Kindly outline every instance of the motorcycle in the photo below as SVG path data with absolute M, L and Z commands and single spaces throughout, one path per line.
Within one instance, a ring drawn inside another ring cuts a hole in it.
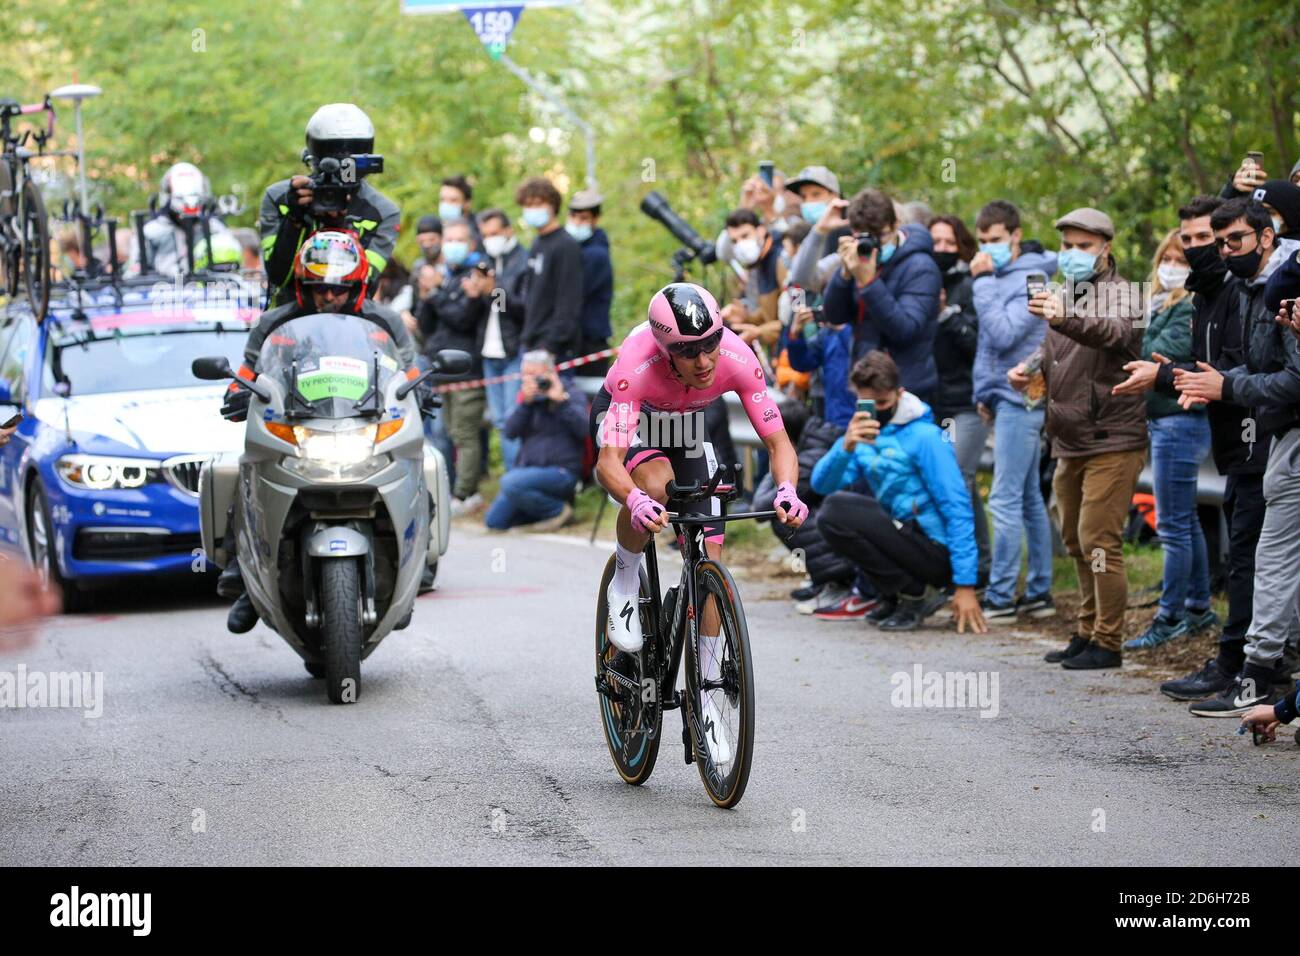
M 439 453 L 426 445 L 415 389 L 430 374 L 461 375 L 470 369 L 470 355 L 457 349 L 439 352 L 421 376 L 408 378 L 391 336 L 361 317 L 321 314 L 290 319 L 268 336 L 259 357 L 255 382 L 235 376 L 224 356 L 195 359 L 192 374 L 204 380 L 230 379 L 251 392 L 243 455 L 217 458 L 203 466 L 199 483 L 203 547 L 217 565 L 224 564 L 225 519 L 232 499 L 239 561 L 246 590 L 261 619 L 291 645 L 315 677 L 324 677 L 331 703 L 353 703 L 360 696 L 360 664 L 391 631 L 408 627 L 425 567 L 435 568 L 448 534 L 446 466 Z

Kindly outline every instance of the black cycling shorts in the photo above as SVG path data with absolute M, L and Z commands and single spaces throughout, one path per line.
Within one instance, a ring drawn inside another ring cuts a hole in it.
M 651 435 L 635 435 L 622 460 L 629 474 L 646 462 L 661 459 L 669 463 L 674 479 L 681 483 L 697 481 L 707 483 L 718 467 L 712 444 L 708 439 L 703 410 L 664 416 L 661 429 L 655 434 L 656 424 L 650 424 Z M 603 385 L 592 402 L 589 423 L 589 433 L 595 448 L 599 449 L 601 423 L 612 401 L 611 393 Z M 720 506 L 715 498 L 687 503 L 685 513 L 715 516 L 720 514 Z M 722 541 L 725 524 L 717 523 L 704 525 L 706 541 Z M 691 436 L 691 441 L 674 440 L 683 435 Z

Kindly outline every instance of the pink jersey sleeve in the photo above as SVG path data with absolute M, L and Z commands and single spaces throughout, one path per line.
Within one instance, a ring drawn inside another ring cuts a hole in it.
M 647 328 L 643 333 L 634 333 L 626 337 L 615 361 L 611 366 L 604 381 L 604 386 L 611 396 L 611 402 L 599 429 L 600 444 L 623 448 L 630 447 L 636 433 L 644 384 L 644 368 L 637 370 L 656 349 L 652 335 Z
M 764 376 L 756 355 L 738 336 L 728 329 L 724 331 L 720 357 L 720 367 L 717 382 L 719 394 L 733 390 L 740 399 L 747 415 L 758 436 L 764 438 L 785 428 L 779 411 L 769 394 Z

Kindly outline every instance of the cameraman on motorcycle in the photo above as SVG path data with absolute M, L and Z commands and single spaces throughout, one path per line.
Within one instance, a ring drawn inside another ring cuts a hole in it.
M 164 174 L 160 182 L 157 213 L 143 225 L 146 262 L 151 271 L 167 277 L 174 277 L 188 271 L 187 245 L 192 242 L 196 247 L 204 238 L 202 218 L 212 207 L 212 196 L 209 181 L 195 165 L 183 162 L 174 164 Z M 226 232 L 227 228 L 220 219 L 208 214 L 208 232 L 214 236 Z M 128 268 L 132 272 L 141 271 L 141 255 L 133 240 L 133 247 Z
M 284 305 L 294 298 L 290 283 L 296 254 L 304 238 L 320 229 L 346 229 L 357 233 L 371 269 L 369 287 L 373 289 L 396 244 L 400 218 L 398 206 L 364 180 L 364 171 L 354 172 L 352 187 L 346 189 L 346 203 L 323 201 L 315 186 L 322 174 L 321 161 L 328 158 L 342 164 L 356 156 L 370 155 L 374 145 L 374 128 L 368 116 L 354 104 L 340 103 L 321 106 L 307 123 L 303 160 L 311 168 L 312 176 L 296 175 L 267 187 L 260 207 L 259 222 L 265 268 L 275 305 Z
M 366 298 L 370 268 L 365 253 L 355 233 L 325 229 L 308 237 L 294 259 L 292 301 L 264 312 L 246 340 L 244 361 L 236 375 L 249 382 L 256 379 L 258 358 L 267 337 L 292 319 L 318 314 L 358 315 L 372 322 L 390 336 L 411 378 L 415 376 L 416 348 L 399 314 Z M 258 615 L 245 591 L 237 557 L 234 521 L 229 519 L 225 548 L 230 557 L 216 585 L 221 596 L 237 598 L 228 613 L 227 628 L 234 633 L 245 633 L 257 623 Z M 220 413 L 230 421 L 245 422 L 252 394 L 232 381 Z M 425 380 L 415 391 L 422 411 L 427 414 L 432 407 L 433 392 Z

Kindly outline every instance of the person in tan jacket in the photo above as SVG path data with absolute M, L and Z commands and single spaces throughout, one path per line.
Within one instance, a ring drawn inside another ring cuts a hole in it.
M 1061 217 L 1055 224 L 1061 235 L 1060 271 L 1066 281 L 1063 289 L 1043 291 L 1030 298 L 1029 310 L 1049 324 L 1042 348 L 1008 373 L 1009 382 L 1020 391 L 1029 386 L 1039 361 L 1046 386 L 1046 429 L 1057 465 L 1053 486 L 1063 541 L 1077 568 L 1080 592 L 1077 631 L 1066 648 L 1045 658 L 1068 669 L 1119 668 L 1127 590 L 1121 539 L 1136 482 L 1145 461 L 1147 438 L 1142 395 L 1112 395 L 1112 387 L 1126 379 L 1125 364 L 1141 358 L 1141 297 L 1138 290 L 1119 275 L 1110 249 L 1116 232 L 1108 215 L 1086 206 Z

